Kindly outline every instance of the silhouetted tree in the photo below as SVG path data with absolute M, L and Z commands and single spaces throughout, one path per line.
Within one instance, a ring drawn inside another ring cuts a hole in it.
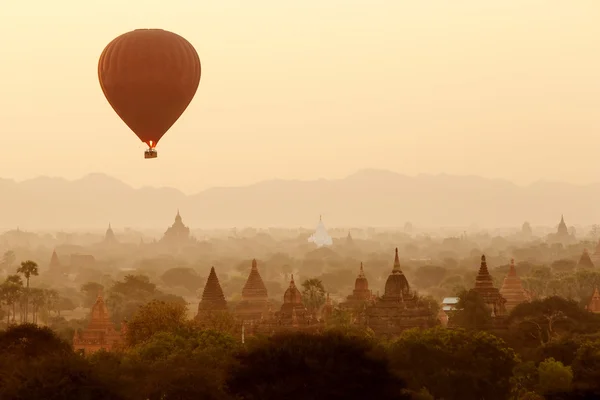
M 29 291 L 30 281 L 31 276 L 38 276 L 38 265 L 34 261 L 29 260 L 21 262 L 21 266 L 17 269 L 17 273 L 21 274 L 25 277 L 26 281 L 25 302 L 25 322 L 29 321 L 28 320 Z

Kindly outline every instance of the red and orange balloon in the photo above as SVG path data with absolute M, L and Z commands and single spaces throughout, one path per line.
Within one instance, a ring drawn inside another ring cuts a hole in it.
M 107 45 L 100 57 L 98 67 L 98 75 L 102 91 L 115 112 L 136 135 L 153 150 L 163 136 L 180 117 L 193 99 L 199 85 L 201 74 L 201 66 L 199 57 L 193 46 L 184 38 L 174 33 L 158 29 L 139 29 L 120 35 Z

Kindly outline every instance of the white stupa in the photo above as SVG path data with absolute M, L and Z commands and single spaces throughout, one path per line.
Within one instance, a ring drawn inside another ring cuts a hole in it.
M 320 215 L 320 219 L 315 231 L 308 239 L 308 242 L 316 243 L 317 247 L 327 246 L 331 246 L 333 242 L 331 236 L 329 236 L 322 221 L 322 217 Z

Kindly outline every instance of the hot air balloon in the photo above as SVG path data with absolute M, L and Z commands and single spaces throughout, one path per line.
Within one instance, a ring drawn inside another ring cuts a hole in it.
M 139 29 L 120 35 L 108 44 L 101 54 L 98 65 L 98 75 L 101 88 L 106 98 L 114 110 L 125 123 L 149 148 L 145 152 L 145 158 L 157 158 L 155 147 L 163 136 L 185 111 L 196 93 L 200 81 L 201 67 L 199 56 L 192 45 L 184 38 L 174 33 L 159 29 Z

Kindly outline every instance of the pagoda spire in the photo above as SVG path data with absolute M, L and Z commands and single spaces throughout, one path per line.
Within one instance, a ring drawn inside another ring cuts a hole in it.
M 392 272 L 393 274 L 402 273 L 399 258 L 398 249 L 396 246 L 395 251 L 395 256 L 393 268 Z

